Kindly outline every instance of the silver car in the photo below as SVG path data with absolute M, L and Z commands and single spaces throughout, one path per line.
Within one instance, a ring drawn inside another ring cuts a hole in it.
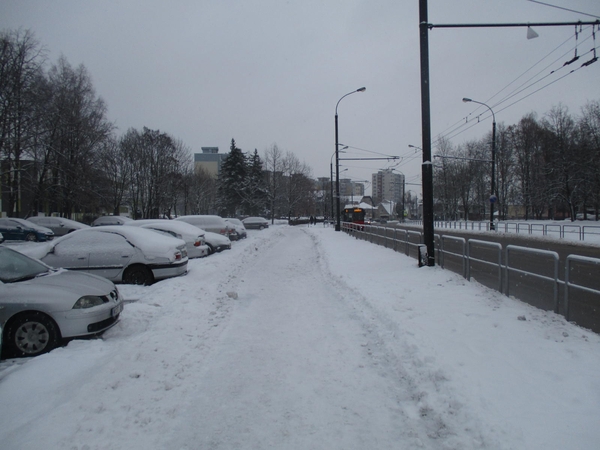
M 247 237 L 247 233 L 246 229 L 244 225 L 239 219 L 235 218 L 225 218 L 224 220 L 229 224 L 234 227 L 238 236 L 238 239 L 244 239 Z
M 0 247 L 0 329 L 2 329 L 2 347 L 3 357 L 26 356 L 35 356 L 49 351 L 61 344 L 63 340 L 78 337 L 98 335 L 116 324 L 123 309 L 123 303 L 115 284 L 105 279 L 89 274 L 53 269 L 42 263 L 7 247 Z
M 214 232 L 229 237 L 230 240 L 237 240 L 238 237 L 233 226 L 227 224 L 222 217 L 215 215 L 189 215 L 178 217 L 174 220 L 186 222 L 204 230 L 207 232 Z
M 61 236 L 79 229 L 87 228 L 90 226 L 73 220 L 60 217 L 40 216 L 33 216 L 26 219 L 29 221 L 52 230 L 56 236 Z
M 242 220 L 242 222 L 246 229 L 257 229 L 261 230 L 269 227 L 269 222 L 268 220 L 261 217 L 249 217 Z
M 128 222 L 129 222 L 134 220 L 128 217 L 124 216 L 107 215 L 109 216 L 101 216 L 94 220 L 91 225 L 94 227 L 98 226 L 115 225 L 123 225 Z
M 183 240 L 160 234 L 148 229 L 126 226 L 101 226 L 74 231 L 48 244 L 43 250 L 33 249 L 36 253 L 28 253 L 52 267 L 88 272 L 118 283 L 149 285 L 159 280 L 186 274 L 188 261 L 186 245 Z M 27 249 L 19 249 L 27 253 Z

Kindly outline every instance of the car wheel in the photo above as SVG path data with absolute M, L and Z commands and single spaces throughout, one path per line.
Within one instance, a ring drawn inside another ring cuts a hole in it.
M 37 241 L 37 238 L 35 234 L 33 233 L 28 233 L 25 238 L 26 241 L 34 242 Z
M 215 251 L 214 247 L 210 244 L 207 243 L 208 249 L 208 255 L 210 255 L 214 253 Z
M 50 351 L 59 345 L 60 335 L 57 325 L 51 318 L 40 312 L 30 312 L 18 315 L 10 321 L 5 330 L 5 335 L 7 350 L 12 356 L 36 356 Z
M 259 230 L 263 230 L 265 227 L 262 225 L 260 225 L 259 228 Z
M 143 285 L 151 285 L 154 281 L 153 275 L 151 271 L 145 266 L 141 265 L 134 265 L 127 268 L 124 273 L 122 281 L 126 284 Z

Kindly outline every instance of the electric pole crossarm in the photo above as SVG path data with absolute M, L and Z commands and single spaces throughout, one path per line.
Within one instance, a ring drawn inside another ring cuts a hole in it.
M 590 21 L 582 22 L 584 21 L 570 22 L 549 22 L 510 23 L 493 23 L 471 24 L 427 24 L 428 29 L 439 28 L 476 28 L 521 27 L 534 27 L 557 26 L 568 26 L 591 25 L 600 25 L 600 19 L 595 21 Z

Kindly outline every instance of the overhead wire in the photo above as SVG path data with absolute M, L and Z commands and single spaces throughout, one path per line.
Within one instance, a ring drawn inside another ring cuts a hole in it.
M 492 105 L 494 108 L 503 104 L 518 95 L 533 87 L 549 77 L 557 74 L 574 60 L 569 61 L 558 68 L 553 70 L 549 73 L 525 86 L 528 83 L 538 77 L 550 67 L 555 64 L 567 55 L 571 51 L 576 50 L 577 46 L 572 47 L 549 64 L 540 70 L 534 75 L 522 83 L 501 99 Z M 453 126 L 446 128 L 443 133 L 438 134 L 436 139 L 433 144 L 437 144 L 443 139 L 451 139 L 465 132 L 477 124 L 482 120 L 491 116 L 488 110 L 476 116 L 477 122 L 470 123 L 469 116 L 484 107 L 480 104 L 472 113 L 456 122 Z M 590 39 L 594 38 L 594 46 L 588 53 L 593 52 L 595 57 L 583 64 L 578 68 L 573 69 L 569 72 L 520 98 L 499 110 L 495 111 L 497 113 L 504 110 L 540 91 L 572 74 L 596 61 L 595 30 L 595 25 L 593 25 L 591 35 L 578 45 Z M 549 53 L 491 97 L 486 103 L 496 97 L 523 76 L 574 37 L 571 36 Z

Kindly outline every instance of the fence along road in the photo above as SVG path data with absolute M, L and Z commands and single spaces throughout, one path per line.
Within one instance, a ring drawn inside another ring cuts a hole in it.
M 436 246 L 436 262 L 443 267 L 489 287 L 519 299 L 541 309 L 553 311 L 590 330 L 600 333 L 600 245 L 508 233 L 482 232 L 448 229 L 438 229 L 435 236 Z M 417 259 L 418 247 L 422 242 L 421 228 L 402 225 L 366 225 L 344 224 L 343 230 L 359 238 L 388 247 Z M 569 266 L 567 298 L 565 294 L 565 268 Z M 571 254 L 577 257 L 568 259 Z

